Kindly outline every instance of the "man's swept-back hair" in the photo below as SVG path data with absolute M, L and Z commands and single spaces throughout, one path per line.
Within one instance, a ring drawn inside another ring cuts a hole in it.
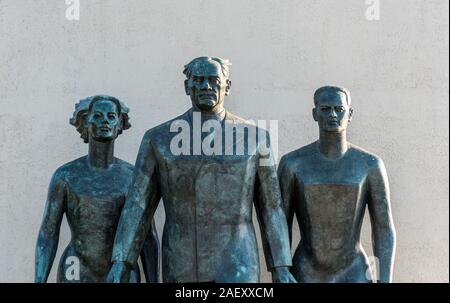
M 225 78 L 229 79 L 230 73 L 230 66 L 232 65 L 230 61 L 228 60 L 216 57 L 209 57 L 203 56 L 205 57 L 199 57 L 194 59 L 186 65 L 184 67 L 183 73 L 185 74 L 188 79 L 192 76 L 193 69 L 198 62 L 205 61 L 213 61 L 219 63 L 221 67 L 222 73 Z
M 87 118 L 89 114 L 92 109 L 95 102 L 100 101 L 110 101 L 116 104 L 119 117 L 121 125 L 118 132 L 119 136 L 124 130 L 130 129 L 131 125 L 129 121 L 129 108 L 125 106 L 126 105 L 117 99 L 117 98 L 105 95 L 96 95 L 80 100 L 75 106 L 75 110 L 73 116 L 70 120 L 70 124 L 74 126 L 80 134 L 85 143 L 89 142 Z
M 316 107 L 318 104 L 320 95 L 324 93 L 338 93 L 340 92 L 345 94 L 346 96 L 347 105 L 350 106 L 351 106 L 351 98 L 349 90 L 343 87 L 339 86 L 323 86 L 315 91 L 314 96 L 314 103 Z

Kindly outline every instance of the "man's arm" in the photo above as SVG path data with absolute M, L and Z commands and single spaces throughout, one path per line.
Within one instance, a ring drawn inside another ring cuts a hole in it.
M 145 277 L 147 283 L 159 283 L 159 254 L 160 244 L 154 220 L 153 219 L 149 230 L 140 255 L 141 260 Z
M 49 186 L 48 195 L 43 220 L 40 229 L 36 246 L 35 257 L 35 283 L 46 283 L 57 251 L 59 239 L 60 228 L 64 212 L 65 196 L 64 183 L 58 173 L 57 171 L 53 176 Z
M 117 230 L 114 245 L 112 257 L 113 267 L 108 278 L 109 282 L 127 282 L 130 269 L 135 265 L 141 251 L 148 232 L 152 223 L 153 216 L 159 202 L 159 197 L 156 176 L 157 164 L 150 139 L 151 135 L 150 130 L 144 137 L 140 147 L 135 166 L 132 184 L 128 193 L 124 207 L 122 211 Z
M 369 170 L 369 192 L 368 207 L 371 219 L 372 231 L 373 251 L 379 262 L 379 266 L 378 279 L 383 283 L 390 283 L 392 279 L 393 262 L 395 253 L 395 231 L 391 212 L 390 199 L 390 193 L 387 175 L 385 167 L 381 159 L 376 159 L 376 164 Z
M 257 169 L 255 189 L 255 207 L 260 227 L 263 246 L 268 268 L 272 273 L 274 282 L 295 282 L 295 280 L 289 272 L 288 268 L 292 265 L 287 224 L 281 201 L 281 197 L 278 178 L 272 153 L 267 154 L 260 154 L 260 158 L 264 158 L 265 161 L 260 161 L 257 164 Z M 270 142 L 268 134 L 266 132 L 266 142 Z
M 288 230 L 289 235 L 290 247 L 292 247 L 292 228 L 295 211 L 294 203 L 295 189 L 294 182 L 294 178 L 292 173 L 287 164 L 287 161 L 285 157 L 281 158 L 278 170 L 278 175 L 282 200 L 283 207 L 285 214 L 287 222 Z

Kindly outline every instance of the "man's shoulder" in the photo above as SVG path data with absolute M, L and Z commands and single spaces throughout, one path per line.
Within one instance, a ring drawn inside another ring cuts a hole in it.
M 258 142 L 263 143 L 267 140 L 271 140 L 269 130 L 266 128 L 270 125 L 261 125 L 255 121 L 250 119 L 246 119 L 227 111 L 226 118 L 226 127 L 232 127 L 236 129 L 242 133 L 249 130 L 249 133 L 254 135 Z
M 352 157 L 357 158 L 365 162 L 369 168 L 380 168 L 384 166 L 384 164 L 382 160 L 379 156 L 360 147 L 353 144 L 349 143 L 349 150 L 351 153 Z
M 151 141 L 159 139 L 166 136 L 171 132 L 171 128 L 179 121 L 184 121 L 188 122 L 189 120 L 189 111 L 186 112 L 172 119 L 158 125 L 146 131 L 144 135 L 144 140 Z
M 316 153 L 317 151 L 316 142 L 314 142 L 307 145 L 301 147 L 286 154 L 281 158 L 285 160 L 286 161 L 296 161 L 306 157 L 308 157 Z
M 226 114 L 226 118 L 227 122 L 229 122 L 239 124 L 252 124 L 250 121 L 250 120 L 244 118 L 236 115 L 231 112 L 227 111 Z

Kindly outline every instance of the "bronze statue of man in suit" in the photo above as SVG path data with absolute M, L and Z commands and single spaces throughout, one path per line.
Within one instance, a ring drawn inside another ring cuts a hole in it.
M 273 280 L 277 282 L 295 282 L 288 268 L 291 264 L 287 226 L 282 207 L 276 170 L 270 158 L 272 153 L 263 153 L 262 144 L 268 142 L 268 132 L 228 112 L 223 106 L 224 98 L 230 92 L 229 62 L 220 58 L 200 57 L 186 65 L 184 72 L 187 77 L 185 88 L 192 101 L 192 108 L 180 116 L 148 131 L 143 138 L 136 163 L 133 182 L 120 221 L 114 247 L 112 268 L 108 280 L 112 282 L 127 281 L 130 268 L 134 266 L 155 211 L 162 197 L 166 215 L 162 244 L 162 266 L 164 282 L 259 282 L 260 272 L 258 249 L 252 218 L 253 205 L 256 209 L 262 234 L 267 264 L 272 273 Z M 180 134 L 175 133 L 179 129 L 188 129 L 188 136 L 178 141 Z M 256 138 L 244 134 L 262 134 L 253 145 L 250 141 Z M 232 140 L 223 140 L 227 130 L 231 130 Z

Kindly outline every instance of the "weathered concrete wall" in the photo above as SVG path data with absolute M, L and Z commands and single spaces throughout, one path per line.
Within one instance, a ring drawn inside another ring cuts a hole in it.
M 239 0 L 218 1 L 214 0 L 133 0 L 81 0 L 81 19 L 71 22 L 65 19 L 66 3 L 62 0 L 0 0 L 0 282 L 31 282 L 34 274 L 34 248 L 50 178 L 57 167 L 86 153 L 87 147 L 68 123 L 76 101 L 82 97 L 100 93 L 110 94 L 123 99 L 131 108 L 132 128 L 118 139 L 116 149 L 117 157 L 133 162 L 142 136 L 146 130 L 186 110 L 190 103 L 184 94 L 182 68 L 190 59 L 202 55 L 213 55 L 231 59 L 233 88 L 227 102 L 228 109 L 241 116 L 254 119 L 278 119 L 280 128 L 279 149 L 280 155 L 315 140 L 318 133 L 311 116 L 312 95 L 316 87 L 329 83 L 347 86 L 352 91 L 355 116 L 349 132 L 349 141 L 381 156 L 386 164 L 391 182 L 393 211 L 398 234 L 398 244 L 394 279 L 398 282 L 449 282 L 449 249 L 448 66 L 448 0 L 381 0 L 380 21 L 367 21 L 365 0 L 273 0 L 261 1 Z M 63 223 L 58 259 L 69 238 L 68 226 Z M 365 224 L 363 237 L 366 248 L 370 248 L 370 228 Z M 158 229 L 162 230 L 164 212 L 161 206 L 157 212 Z M 263 280 L 268 281 L 271 277 L 263 271 Z M 55 281 L 54 270 L 50 281 Z

